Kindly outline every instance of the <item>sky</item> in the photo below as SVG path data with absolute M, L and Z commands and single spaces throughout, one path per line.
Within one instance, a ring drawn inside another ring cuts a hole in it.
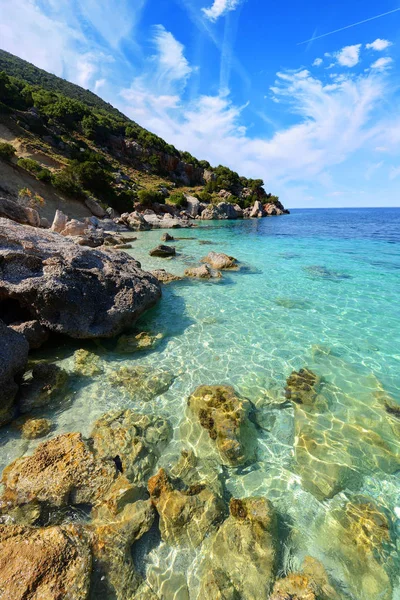
M 95 92 L 141 125 L 156 133 L 175 146 L 215 165 L 227 165 L 241 175 L 264 179 L 266 190 L 277 195 L 289 207 L 400 206 L 400 5 L 388 0 L 338 0 L 323 2 L 316 0 L 270 2 L 266 0 L 11 0 L 0 0 L 0 47 L 29 61 L 36 65 Z

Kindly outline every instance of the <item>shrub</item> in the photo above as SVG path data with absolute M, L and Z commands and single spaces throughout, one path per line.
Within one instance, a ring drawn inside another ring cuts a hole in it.
M 1 143 L 0 144 L 0 158 L 8 162 L 10 162 L 12 158 L 16 155 L 16 151 L 13 145 L 9 143 L 5 142 Z
M 69 166 L 51 176 L 51 180 L 53 185 L 62 192 L 72 196 L 82 196 L 83 192 L 78 176 L 76 172 L 72 166 Z
M 138 193 L 138 197 L 139 201 L 143 206 L 150 207 L 154 203 L 158 203 L 163 204 L 165 203 L 165 199 L 162 193 L 156 190 L 140 190 Z
M 38 162 L 32 159 L 28 158 L 19 158 L 17 165 L 33 174 L 41 181 L 47 182 L 51 180 L 51 172 L 47 168 L 43 168 Z
M 169 202 L 176 206 L 178 208 L 183 208 L 187 206 L 187 201 L 185 195 L 181 192 L 175 192 L 169 196 Z
M 204 190 L 198 194 L 197 195 L 198 199 L 203 202 L 207 203 L 211 203 L 212 201 L 212 195 L 208 192 Z
M 23 188 L 19 190 L 18 196 L 20 200 L 24 205 L 32 208 L 36 208 L 40 206 L 44 206 L 45 202 L 44 198 L 38 194 L 33 192 L 28 188 Z

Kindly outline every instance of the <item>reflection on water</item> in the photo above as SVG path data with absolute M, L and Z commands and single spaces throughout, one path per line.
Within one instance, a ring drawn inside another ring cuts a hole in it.
M 311 210 L 307 221 L 296 213 L 286 218 L 202 226 L 178 243 L 182 256 L 168 262 L 148 257 L 148 250 L 158 242 L 162 232 L 139 232 L 130 252 L 148 269 L 163 268 L 181 276 L 188 262 L 198 264 L 210 241 L 251 268 L 252 278 L 244 272 L 226 272 L 220 285 L 200 281 L 165 285 L 162 302 L 142 317 L 132 335 L 145 331 L 151 341 L 142 348 L 113 340 L 85 344 L 62 340 L 36 353 L 35 359 L 50 358 L 70 374 L 67 397 L 59 396 L 51 406 L 36 409 L 37 416 L 49 418 L 53 428 L 47 439 L 60 432 L 77 431 L 88 437 L 95 421 L 105 413 L 122 408 L 166 419 L 173 430 L 151 474 L 161 467 L 182 483 L 177 497 L 197 481 L 206 481 L 213 493 L 222 495 L 226 514 L 230 498 L 262 497 L 272 503 L 277 525 L 260 527 L 246 516 L 246 530 L 240 526 L 241 511 L 236 507 L 219 531 L 213 521 L 201 544 L 191 548 L 161 538 L 156 525 L 133 547 L 133 557 L 136 567 L 159 598 L 181 600 L 218 597 L 214 590 L 223 588 L 229 598 L 267 598 L 264 587 L 271 571 L 279 578 L 273 594 L 301 590 L 304 598 L 310 569 L 318 580 L 319 598 L 361 600 L 399 600 L 400 462 L 400 371 L 399 366 L 400 314 L 396 308 L 400 284 L 394 264 L 400 265 L 399 244 L 393 245 L 393 230 L 385 240 L 382 226 L 374 240 L 360 234 L 361 227 L 355 227 L 359 239 L 354 240 L 345 225 L 360 216 L 337 217 L 336 229 L 329 229 L 319 213 L 316 217 Z M 251 461 L 234 466 L 222 462 L 207 429 L 197 428 L 186 402 L 198 386 L 205 385 L 230 385 L 253 406 L 248 412 L 255 449 Z M 40 441 L 22 439 L 19 430 L 11 427 L 1 430 L 2 468 L 22 454 L 31 454 Z M 296 377 L 287 384 L 287 378 L 304 367 L 317 377 L 301 377 L 301 393 L 288 394 L 284 389 L 298 384 Z M 251 549 L 256 539 L 268 540 L 269 560 Z M 85 506 L 64 515 L 72 521 L 88 519 Z M 232 538 L 242 539 L 242 555 L 228 546 Z M 241 556 L 253 564 L 245 582 L 236 574 L 247 570 Z M 387 253 L 389 259 L 368 261 L 364 257 Z M 262 506 L 261 514 L 270 515 L 268 505 Z

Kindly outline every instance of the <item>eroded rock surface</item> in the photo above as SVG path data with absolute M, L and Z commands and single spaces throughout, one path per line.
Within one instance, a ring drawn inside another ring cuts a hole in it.
M 29 419 L 24 422 L 21 427 L 22 436 L 27 439 L 35 439 L 43 437 L 49 433 L 51 429 L 51 422 L 47 419 Z
M 314 404 L 318 394 L 318 388 L 321 382 L 320 378 L 310 370 L 306 368 L 302 368 L 297 372 L 294 371 L 287 380 L 287 386 L 285 392 L 286 398 L 298 404 L 312 405 Z
M 154 271 L 152 271 L 152 275 L 157 278 L 158 281 L 165 284 L 175 281 L 178 281 L 182 279 L 182 277 L 170 273 L 163 269 L 158 269 Z
M 265 600 L 269 595 L 275 576 L 277 557 L 277 521 L 275 512 L 271 503 L 264 498 L 232 499 L 230 503 L 230 515 L 221 526 L 210 542 L 202 568 L 201 590 L 198 599 L 206 598 L 210 600 L 224 599 L 237 600 Z
M 29 321 L 11 325 L 11 328 L 20 333 L 25 337 L 28 342 L 30 349 L 38 349 L 41 345 L 47 341 L 49 337 L 49 332 L 36 320 L 32 320 L 34 321 Z
M 223 253 L 211 252 L 206 256 L 201 261 L 208 264 L 213 268 L 218 270 L 231 269 L 237 268 L 238 264 L 236 259 Z
M 199 386 L 188 399 L 189 420 L 192 414 L 211 442 L 212 446 L 216 449 L 222 463 L 231 466 L 240 465 L 255 458 L 256 433 L 254 425 L 248 418 L 252 407 L 248 400 L 239 396 L 231 386 Z M 199 454 L 202 454 L 201 441 L 197 445 Z M 195 431 L 193 437 L 197 437 Z
M 1 391 L 0 410 L 0 426 L 11 421 L 14 415 L 14 400 L 18 390 L 18 385 L 15 380 L 16 376 L 21 375 L 27 361 L 29 347 L 28 343 L 23 335 L 6 326 L 1 320 L 0 323 L 0 337 L 1 341 L 0 348 L 0 387 Z
M 167 371 L 154 369 L 150 367 L 140 366 L 134 366 L 130 367 L 122 367 L 109 374 L 109 381 L 112 386 L 118 387 L 127 392 L 128 395 L 138 400 L 148 401 L 168 390 L 172 384 L 174 379 L 173 375 Z
M 184 273 L 186 277 L 193 278 L 205 279 L 218 278 L 222 278 L 221 272 L 214 269 L 211 269 L 206 263 L 201 266 L 197 267 L 193 267 L 186 269 Z
M 48 330 L 77 338 L 111 337 L 130 326 L 144 310 L 155 304 L 161 294 L 159 283 L 152 275 L 141 270 L 139 263 L 122 252 L 107 253 L 97 250 L 89 250 L 76 244 L 71 240 L 52 231 L 33 228 L 0 218 L 0 299 L 15 302 L 15 321 L 21 321 L 20 310 L 28 314 L 31 320 L 37 320 Z
M 116 349 L 118 353 L 127 354 L 134 353 L 134 352 L 154 349 L 164 336 L 160 334 L 153 335 L 148 332 L 141 332 L 134 335 L 122 335 L 118 340 Z

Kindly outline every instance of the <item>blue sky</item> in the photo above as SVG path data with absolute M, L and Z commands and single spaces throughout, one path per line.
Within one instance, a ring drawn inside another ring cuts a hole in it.
M 43 68 L 94 91 L 142 125 L 155 132 L 174 145 L 214 164 L 225 164 L 246 176 L 263 178 L 268 191 L 278 194 L 288 207 L 345 206 L 400 206 L 400 83 L 398 65 L 400 50 L 400 6 L 390 1 L 351 0 L 322 3 L 316 0 L 269 2 L 265 0 L 30 0 L 0 0 L 0 43 L 1 47 Z

